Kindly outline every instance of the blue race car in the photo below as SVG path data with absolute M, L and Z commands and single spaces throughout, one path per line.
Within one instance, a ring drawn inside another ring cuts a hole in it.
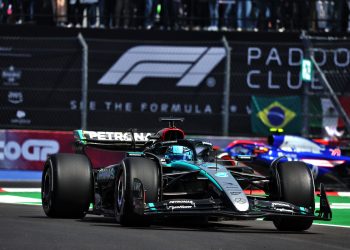
M 254 155 L 255 159 L 252 165 L 260 172 L 266 172 L 274 159 L 281 156 L 285 156 L 285 161 L 301 161 L 306 163 L 312 171 L 316 181 L 320 181 L 330 183 L 333 188 L 350 188 L 350 157 L 346 156 L 342 156 L 341 148 L 324 145 L 313 140 L 299 136 L 289 135 L 272 135 L 268 137 L 267 143 L 248 140 L 237 140 L 230 143 L 224 150 L 231 156 L 234 157 L 238 155 Z

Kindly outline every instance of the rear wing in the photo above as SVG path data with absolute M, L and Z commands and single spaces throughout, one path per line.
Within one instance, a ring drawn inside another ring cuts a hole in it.
M 97 131 L 75 130 L 73 132 L 75 140 L 75 145 L 77 150 L 82 150 L 86 147 L 93 147 L 101 149 L 115 150 L 118 151 L 142 151 L 144 148 L 146 143 L 151 139 L 148 138 L 152 137 L 153 133 L 145 132 L 134 132 L 133 130 L 128 132 L 115 132 Z

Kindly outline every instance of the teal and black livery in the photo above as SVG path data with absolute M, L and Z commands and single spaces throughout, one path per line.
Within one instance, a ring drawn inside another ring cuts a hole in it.
M 138 132 L 134 129 L 124 132 L 74 130 L 76 154 L 59 154 L 50 156 L 45 164 L 43 174 L 42 194 L 44 212 L 50 217 L 81 218 L 89 213 L 114 217 L 119 224 L 127 226 L 147 226 L 162 218 L 175 217 L 219 219 L 253 219 L 260 218 L 272 221 L 278 230 L 303 231 L 310 228 L 314 220 L 331 220 L 332 214 L 323 184 L 320 188 L 320 209 L 315 211 L 315 188 L 312 173 L 304 163 L 295 161 L 289 162 L 276 158 L 271 165 L 269 175 L 261 175 L 245 164 L 254 161 L 254 157 L 238 156 L 226 160 L 233 163 L 228 165 L 218 157 L 218 153 L 210 143 L 199 140 L 190 140 L 185 138 L 185 133 L 180 129 L 175 127 L 175 123 L 183 119 L 166 118 L 162 120 L 169 122 L 169 127 L 162 129 L 156 133 Z M 100 169 L 93 169 L 91 165 L 92 160 L 86 152 L 87 146 L 103 150 L 120 151 L 125 152 L 122 159 Z M 261 190 L 265 195 L 254 195 L 252 190 Z M 93 203 L 93 209 L 89 210 L 89 203 Z

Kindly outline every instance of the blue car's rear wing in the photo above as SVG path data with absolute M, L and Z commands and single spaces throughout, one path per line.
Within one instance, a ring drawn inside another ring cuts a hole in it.
M 120 151 L 139 151 L 143 149 L 145 145 L 150 139 L 149 139 L 152 135 L 152 133 L 146 132 L 136 132 L 132 131 L 126 132 L 115 132 L 97 131 L 75 130 L 73 132 L 75 140 L 75 145 L 77 150 L 80 151 L 89 146 L 97 148 L 104 149 Z

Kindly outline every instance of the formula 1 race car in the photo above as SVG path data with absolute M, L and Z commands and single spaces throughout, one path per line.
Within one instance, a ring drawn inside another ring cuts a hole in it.
M 327 186 L 336 189 L 346 189 L 350 187 L 350 156 L 342 156 L 342 151 L 340 147 L 336 146 L 325 145 L 317 141 L 294 135 L 270 135 L 267 140 L 267 143 L 260 142 L 249 140 L 236 140 L 230 143 L 224 150 L 227 153 L 232 157 L 239 155 L 254 155 L 255 157 L 254 163 L 259 173 L 264 174 L 269 171 L 269 167 L 276 158 L 282 156 L 286 157 L 284 161 L 301 161 L 307 164 L 311 170 L 317 183 L 320 182 L 327 183 Z
M 320 200 L 320 210 L 315 212 L 314 185 L 313 177 L 308 167 L 303 162 L 281 162 L 281 157 L 272 162 L 270 176 L 254 175 L 238 166 L 232 167 L 222 166 L 211 144 L 203 141 L 185 139 L 184 131 L 175 127 L 175 123 L 179 118 L 162 119 L 169 122 L 169 126 L 154 134 L 134 132 L 103 132 L 78 130 L 74 131 L 77 154 L 58 154 L 50 156 L 45 163 L 42 180 L 42 201 L 44 211 L 48 217 L 63 218 L 83 218 L 87 213 L 115 217 L 118 223 L 128 226 L 149 225 L 158 220 L 175 217 L 217 219 L 253 219 L 262 218 L 272 221 L 278 230 L 302 231 L 309 229 L 314 220 L 331 220 L 332 214 L 323 185 L 321 185 Z M 105 150 L 126 151 L 126 156 L 122 161 L 98 170 L 93 170 L 85 151 L 88 146 Z M 258 196 L 247 193 L 253 186 L 265 191 L 265 195 Z M 236 161 L 243 162 L 252 160 L 246 156 L 236 156 Z M 94 206 L 89 209 L 91 202 Z

